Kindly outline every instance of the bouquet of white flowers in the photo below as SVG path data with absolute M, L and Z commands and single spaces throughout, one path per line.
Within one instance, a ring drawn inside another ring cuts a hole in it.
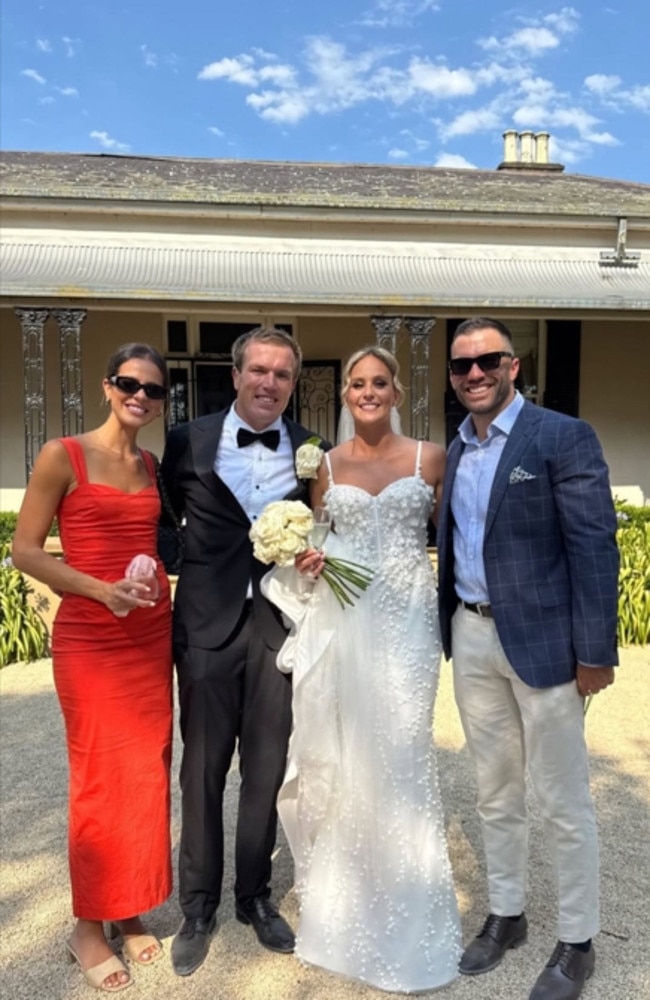
M 268 505 L 250 529 L 249 537 L 253 543 L 254 556 L 264 564 L 276 563 L 281 566 L 292 565 L 296 555 L 310 548 L 310 535 L 315 524 L 311 510 L 302 501 L 277 501 Z M 322 575 L 342 607 L 353 603 L 369 585 L 374 574 L 370 569 L 347 560 L 326 556 Z

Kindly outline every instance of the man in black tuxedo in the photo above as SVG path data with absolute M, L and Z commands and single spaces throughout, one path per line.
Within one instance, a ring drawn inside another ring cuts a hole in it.
M 293 952 L 295 935 L 270 901 L 271 857 L 276 837 L 276 797 L 283 778 L 291 720 L 291 681 L 276 668 L 276 654 L 287 635 L 277 611 L 260 593 L 259 582 L 268 568 L 254 559 L 249 534 L 251 524 L 268 503 L 281 499 L 308 500 L 306 485 L 295 476 L 295 451 L 312 433 L 282 416 L 297 382 L 301 364 L 301 349 L 287 333 L 263 326 L 238 338 L 233 347 L 235 401 L 230 409 L 178 426 L 169 433 L 161 467 L 162 478 L 177 516 L 186 518 L 186 545 L 175 598 L 173 641 L 179 688 L 181 734 L 184 744 L 181 768 L 182 820 L 179 867 L 180 902 L 184 918 L 172 944 L 172 964 L 177 975 L 191 975 L 206 959 L 220 901 L 223 870 L 223 790 L 234 751 L 238 743 L 241 781 L 236 839 L 236 919 L 252 925 L 262 945 L 277 952 Z

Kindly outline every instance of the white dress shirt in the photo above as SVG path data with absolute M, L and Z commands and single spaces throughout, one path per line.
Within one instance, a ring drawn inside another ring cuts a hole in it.
M 256 431 L 243 421 L 232 406 L 225 419 L 219 444 L 215 457 L 214 470 L 235 496 L 251 522 L 255 520 L 269 503 L 282 499 L 298 485 L 295 469 L 293 449 L 286 427 L 281 416 L 264 430 L 279 430 L 280 441 L 277 451 L 273 451 L 258 441 L 244 447 L 238 447 L 237 433 L 240 428 Z

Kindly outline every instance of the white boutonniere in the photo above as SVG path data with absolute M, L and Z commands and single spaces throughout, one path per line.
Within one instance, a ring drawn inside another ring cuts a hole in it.
M 321 439 L 317 437 L 311 437 L 296 450 L 295 463 L 296 473 L 299 479 L 316 479 L 322 461 L 323 451 L 320 447 Z

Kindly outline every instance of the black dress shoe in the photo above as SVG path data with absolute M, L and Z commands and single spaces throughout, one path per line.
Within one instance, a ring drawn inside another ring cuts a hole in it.
M 538 978 L 529 996 L 529 1000 L 577 1000 L 582 991 L 585 981 L 591 977 L 595 966 L 595 951 L 592 944 L 586 953 L 566 943 L 558 941 L 546 967 Z
M 260 896 L 246 901 L 236 903 L 236 918 L 243 923 L 252 925 L 261 944 L 269 950 L 282 953 L 293 953 L 295 945 L 295 937 L 290 927 L 267 897 Z
M 524 913 L 516 919 L 489 914 L 481 931 L 463 953 L 458 969 L 462 974 L 473 975 L 484 973 L 494 969 L 501 961 L 507 949 L 518 947 L 527 940 L 527 921 Z
M 205 961 L 210 947 L 210 938 L 216 926 L 216 913 L 208 920 L 197 918 L 184 918 L 172 942 L 171 951 L 172 966 L 176 974 L 180 976 L 188 976 L 195 972 Z

